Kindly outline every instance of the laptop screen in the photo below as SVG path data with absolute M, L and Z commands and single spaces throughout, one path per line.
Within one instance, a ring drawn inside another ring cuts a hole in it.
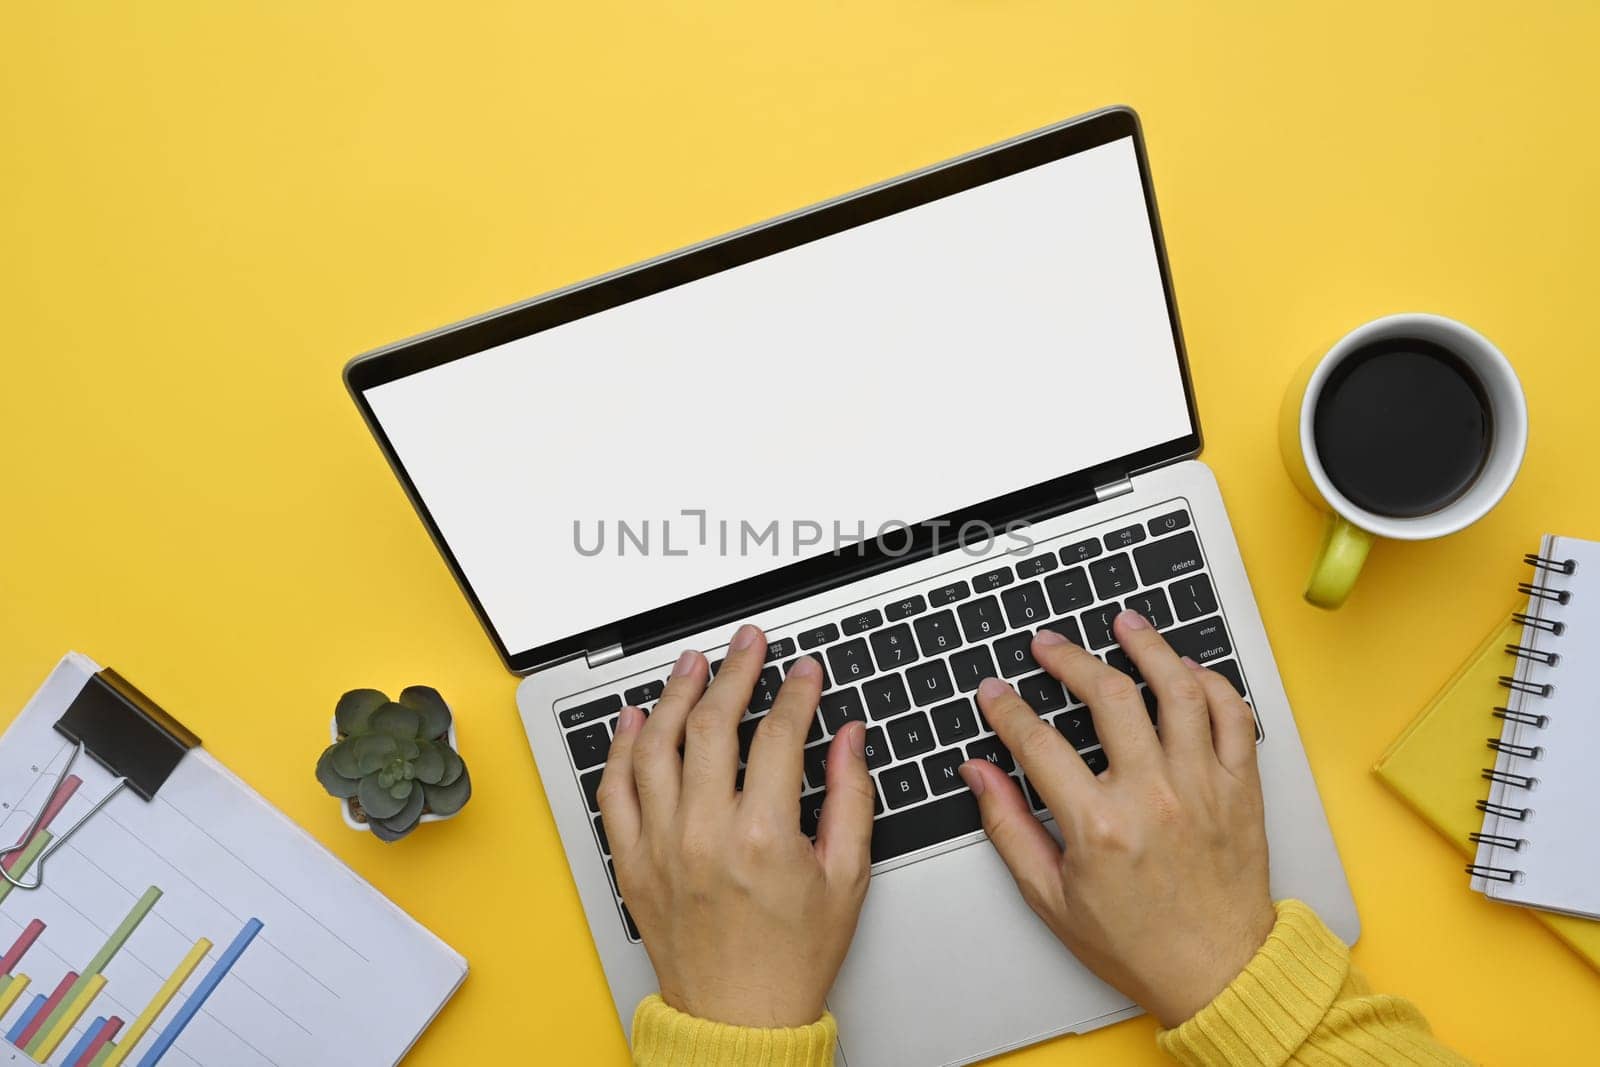
M 373 417 L 506 651 L 527 651 L 817 555 L 939 516 L 1194 434 L 1134 144 L 1126 136 L 365 389 Z

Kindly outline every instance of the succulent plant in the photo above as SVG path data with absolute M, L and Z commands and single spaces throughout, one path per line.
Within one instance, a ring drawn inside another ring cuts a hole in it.
M 438 691 L 426 686 L 410 686 L 393 702 L 382 692 L 371 689 L 352 690 L 341 697 L 334 712 L 339 738 L 320 755 L 315 775 L 329 794 L 350 804 L 355 818 L 364 818 L 373 834 L 385 842 L 397 841 L 417 826 L 422 814 L 455 815 L 471 796 L 470 778 L 463 760 L 447 739 L 452 715 Z

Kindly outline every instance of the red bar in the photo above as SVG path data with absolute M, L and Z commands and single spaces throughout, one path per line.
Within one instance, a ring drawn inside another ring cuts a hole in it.
M 11 947 L 0 959 L 0 973 L 10 975 L 23 956 L 46 928 L 46 924 L 37 919 L 32 919 Z
M 15 1043 L 18 1048 L 25 1048 L 65 996 L 68 990 L 78 977 L 77 972 L 68 972 L 64 977 Z
M 87 1067 L 104 1046 L 108 1044 L 124 1025 L 123 1020 L 116 1016 L 112 1016 L 108 1019 L 94 1039 L 81 1056 L 72 1064 L 65 1067 Z
M 68 775 L 60 780 L 48 801 L 38 822 L 35 832 L 46 829 L 82 784 L 82 780 L 76 775 Z M 2 862 L 8 872 L 14 870 L 14 864 L 20 856 L 20 851 L 11 851 Z M 24 837 L 13 847 L 19 850 L 29 842 L 30 837 Z

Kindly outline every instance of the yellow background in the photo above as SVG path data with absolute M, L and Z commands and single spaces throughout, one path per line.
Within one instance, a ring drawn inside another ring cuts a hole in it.
M 535 1036 L 570 1060 L 621 1062 L 626 1054 L 513 706 L 513 687 L 342 391 L 339 369 L 352 354 L 1114 101 L 1143 114 L 1207 440 L 1366 925 L 1355 956 L 1383 988 L 1415 997 L 1444 1038 L 1489 1063 L 1572 1063 L 1600 1017 L 1600 979 L 1527 915 L 1469 894 L 1457 853 L 1377 785 L 1369 766 L 1512 601 L 1521 556 L 1546 528 L 1598 538 L 1595 336 L 1600 9 L 1589 3 L 1101 4 L 355 4 L 162 2 L 11 4 L 0 46 L 0 709 L 16 709 L 69 647 L 111 663 L 196 728 L 217 755 L 472 961 L 474 974 L 413 1055 L 415 1064 L 476 1063 Z M 1458 316 L 1497 341 L 1523 374 L 1533 416 L 1529 460 L 1505 505 L 1473 529 L 1438 544 L 1379 546 L 1347 608 L 1325 615 L 1298 599 L 1322 521 L 1292 490 L 1274 450 L 1278 395 L 1293 366 L 1362 319 L 1411 308 Z M 462 817 L 391 848 L 346 830 L 310 775 L 334 700 L 347 687 L 435 683 L 455 704 L 478 795 Z M 1158 1062 L 1147 1019 L 1011 1056 L 1010 1063 Z M 1042 400 L 1000 380 L 979 391 L 959 433 L 977 440 Z M 736 448 L 746 415 L 705 410 L 692 417 L 726 419 Z M 794 453 L 774 443 L 771 470 L 781 478 Z

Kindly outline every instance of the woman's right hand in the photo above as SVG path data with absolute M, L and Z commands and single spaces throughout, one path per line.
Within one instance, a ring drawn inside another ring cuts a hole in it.
M 1116 619 L 1115 635 L 1158 699 L 1159 736 L 1133 680 L 1050 630 L 1041 631 L 1031 647 L 1038 664 L 1087 702 L 1110 767 L 1097 777 L 1056 729 L 1045 722 L 1003 681 L 988 678 L 979 689 L 979 703 L 987 719 L 1052 812 L 1066 845 L 1061 847 L 1032 813 L 1015 779 L 985 760 L 967 761 L 960 772 L 978 798 L 985 828 L 1029 904 L 1063 943 L 1096 974 L 1134 1000 L 1170 1029 L 1203 1008 L 1241 972 L 1266 939 L 1277 917 L 1269 894 L 1267 848 L 1252 711 L 1223 677 L 1178 657 L 1143 617 L 1126 610 Z

